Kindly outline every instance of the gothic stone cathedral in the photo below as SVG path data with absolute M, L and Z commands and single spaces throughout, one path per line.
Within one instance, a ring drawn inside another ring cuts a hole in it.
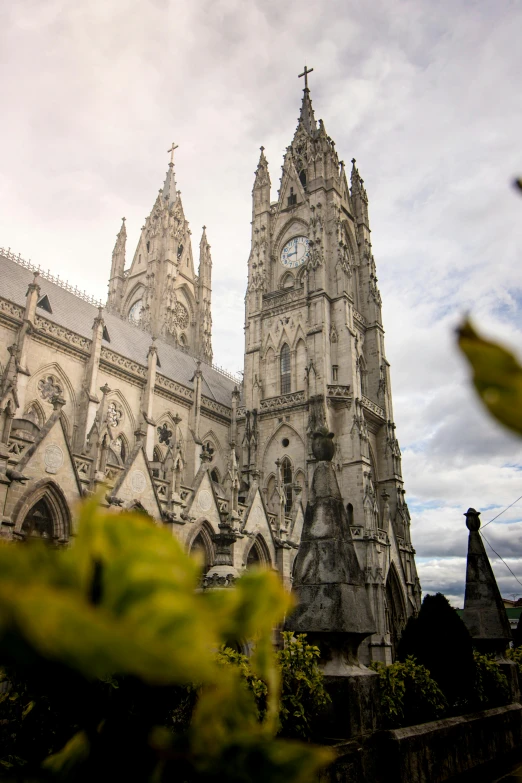
M 378 630 L 362 652 L 363 659 L 392 660 L 394 645 L 408 617 L 419 608 L 420 597 L 392 409 L 389 366 L 385 356 L 380 297 L 370 239 L 367 195 L 354 160 L 349 187 L 344 166 L 321 120 L 316 123 L 307 82 L 294 139 L 286 151 L 277 201 L 271 201 L 269 168 L 262 148 L 253 188 L 252 235 L 245 314 L 246 333 L 243 383 L 212 365 L 211 257 L 205 229 L 199 245 L 199 268 L 195 271 L 190 235 L 174 173 L 174 144 L 165 182 L 146 221 L 130 267 L 125 269 L 126 231 L 124 221 L 113 252 L 107 305 L 99 308 L 92 299 L 7 251 L 0 251 L 0 537 L 17 540 L 38 535 L 65 544 L 74 533 L 76 501 L 102 484 L 104 503 L 115 508 L 138 508 L 169 529 L 204 560 L 204 585 L 226 585 L 245 568 L 258 563 L 277 569 L 289 587 L 314 465 L 310 435 L 324 424 L 336 435 L 334 463 Z

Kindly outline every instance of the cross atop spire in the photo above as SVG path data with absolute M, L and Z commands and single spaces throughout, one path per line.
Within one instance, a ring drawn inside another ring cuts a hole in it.
M 180 146 L 172 142 L 171 148 L 167 151 L 167 152 L 171 154 L 170 166 L 173 166 L 174 162 L 174 151 Z
M 179 146 L 172 142 L 171 148 L 167 151 L 171 156 L 170 162 L 162 192 L 164 200 L 171 206 L 176 201 L 177 195 L 176 184 L 174 170 L 174 152 Z
M 312 72 L 313 72 L 314 69 L 307 69 L 306 63 L 304 69 L 303 73 L 299 74 L 297 78 L 300 78 L 304 76 L 305 81 L 305 85 L 304 89 L 308 91 L 308 74 Z
M 303 96 L 301 109 L 299 123 L 309 134 L 314 135 L 317 130 L 317 125 L 315 119 L 310 96 L 310 91 L 308 85 L 308 76 L 314 69 L 308 69 L 305 64 L 304 71 L 298 75 L 298 78 L 304 77 L 305 85 L 303 92 Z

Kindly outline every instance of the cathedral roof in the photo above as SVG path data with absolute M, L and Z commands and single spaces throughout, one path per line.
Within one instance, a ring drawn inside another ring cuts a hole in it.
M 41 297 L 47 296 L 52 309 L 52 315 L 48 311 L 36 310 L 39 315 L 83 337 L 91 339 L 93 322 L 99 313 L 97 307 L 59 285 L 40 276 L 37 281 L 41 289 Z M 150 334 L 132 323 L 104 310 L 103 317 L 108 334 L 110 338 L 110 344 L 104 340 L 104 345 L 112 351 L 147 368 L 147 355 L 152 339 Z M 161 365 L 158 373 L 192 389 L 194 385 L 193 378 L 197 360 L 188 354 L 160 338 L 155 341 Z M 0 253 L 0 297 L 25 307 L 27 287 L 33 280 L 34 272 Z M 231 408 L 231 394 L 237 383 L 207 364 L 201 363 L 203 378 L 202 395 Z

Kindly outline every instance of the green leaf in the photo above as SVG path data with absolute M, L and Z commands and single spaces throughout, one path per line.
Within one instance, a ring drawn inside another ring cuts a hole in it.
M 470 321 L 466 320 L 458 331 L 458 343 L 461 350 L 467 358 L 473 370 L 473 383 L 482 401 L 492 415 L 505 426 L 522 435 L 522 368 L 513 354 L 501 345 L 487 340 L 477 333 Z
M 59 752 L 50 756 L 43 762 L 42 766 L 53 774 L 65 777 L 71 773 L 76 767 L 88 758 L 90 748 L 90 744 L 86 733 L 82 731 L 74 735 Z

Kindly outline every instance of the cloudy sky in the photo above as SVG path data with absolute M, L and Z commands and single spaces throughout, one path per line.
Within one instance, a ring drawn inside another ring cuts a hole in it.
M 521 0 L 414 1 L 294 0 L 83 0 L 19 0 L 0 4 L 0 243 L 105 299 L 111 252 L 122 216 L 126 215 L 130 254 L 163 179 L 173 138 L 178 143 L 176 173 L 196 246 L 205 223 L 214 256 L 214 360 L 235 372 L 242 367 L 243 299 L 249 250 L 252 181 L 261 143 L 265 146 L 275 193 L 284 149 L 293 137 L 303 88 L 297 77 L 305 62 L 315 70 L 310 79 L 314 107 L 346 162 L 355 156 L 369 194 L 373 247 L 379 271 L 398 429 L 421 580 L 425 591 L 443 590 L 458 606 L 462 601 L 467 536 L 462 513 L 471 505 L 481 510 L 484 523 L 522 495 L 522 443 L 490 422 L 470 392 L 466 367 L 454 348 L 454 326 L 467 311 L 483 329 L 520 349 L 522 202 L 509 183 L 522 170 Z M 522 500 L 487 529 L 486 536 L 522 581 Z M 522 587 L 496 559 L 495 569 L 504 595 L 522 594 Z

